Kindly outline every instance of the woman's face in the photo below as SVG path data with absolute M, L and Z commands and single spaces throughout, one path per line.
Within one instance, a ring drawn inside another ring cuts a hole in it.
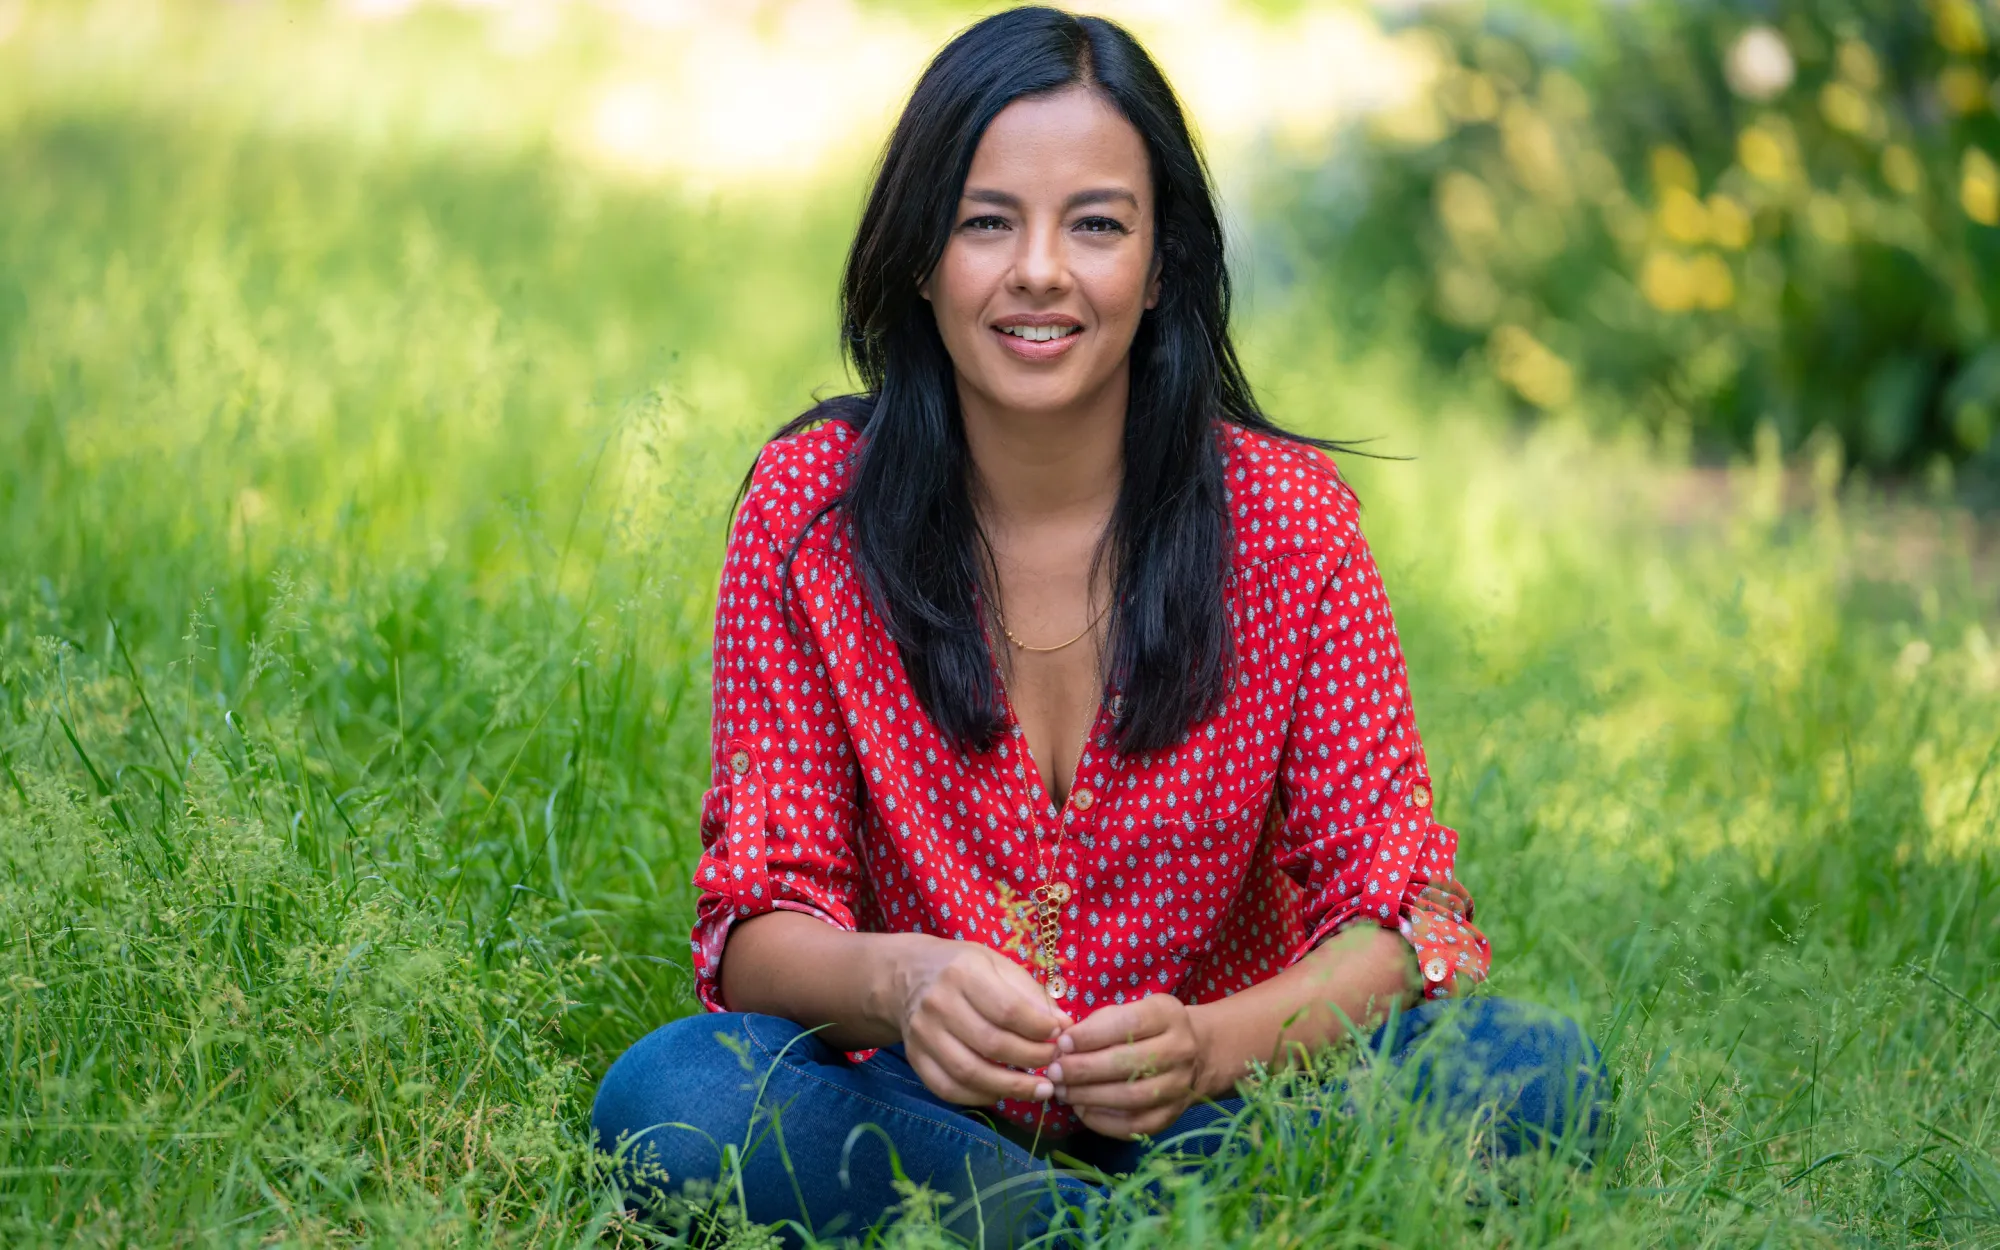
M 976 149 L 948 243 L 935 269 L 918 288 L 932 306 L 961 387 L 993 406 L 1014 411 L 1058 411 L 1088 402 L 1113 380 L 1122 381 L 1140 316 L 1158 301 L 1159 282 L 1154 262 L 1153 200 L 1147 155 L 1140 134 L 1105 99 L 1078 85 L 1046 96 L 1018 99 L 997 114 Z

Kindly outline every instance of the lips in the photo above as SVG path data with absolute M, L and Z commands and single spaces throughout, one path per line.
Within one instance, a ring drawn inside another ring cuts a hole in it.
M 991 329 L 1001 340 L 1004 346 L 1022 360 L 1045 361 L 1057 358 L 1066 353 L 1081 336 L 1082 326 L 1076 319 L 1062 314 L 1014 314 L 992 323 Z

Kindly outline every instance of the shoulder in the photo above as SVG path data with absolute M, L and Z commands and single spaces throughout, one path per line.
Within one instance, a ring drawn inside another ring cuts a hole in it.
M 1342 554 L 1361 541 L 1358 502 L 1328 454 L 1310 445 L 1233 425 L 1224 425 L 1220 434 L 1233 544 L 1232 565 L 1239 568 L 1294 555 Z
M 847 488 L 851 453 L 859 436 L 847 421 L 831 418 L 773 439 L 760 450 L 738 513 L 739 526 L 746 521 L 764 530 L 781 548 L 789 549 L 805 530 L 815 527 Z

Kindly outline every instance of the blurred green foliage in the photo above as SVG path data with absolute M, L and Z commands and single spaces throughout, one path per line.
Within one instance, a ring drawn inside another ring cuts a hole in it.
M 1476 4 L 1428 8 L 1400 36 L 1436 68 L 1431 84 L 1412 105 L 1388 113 L 1298 193 L 1299 252 L 1317 259 L 1338 296 L 1326 305 L 1354 336 L 1415 336 L 1431 359 L 1491 372 L 1528 411 L 1561 410 L 1598 391 L 1593 408 L 1714 450 L 1749 447 L 1765 422 L 1792 448 L 1822 430 L 1838 435 L 1851 464 L 1892 473 L 1954 463 L 1989 483 L 2000 477 L 2000 188 L 1996 13 L 1972 0 L 1643 0 L 1582 17 Z

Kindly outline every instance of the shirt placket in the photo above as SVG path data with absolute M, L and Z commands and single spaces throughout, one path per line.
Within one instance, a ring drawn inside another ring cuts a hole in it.
M 1023 833 L 1039 886 L 1043 859 L 1052 855 L 1048 886 L 1060 912 L 1071 911 L 1076 898 L 1075 848 L 1071 844 L 1100 798 L 1084 779 L 1108 712 L 1114 720 L 1122 709 L 1122 698 L 1100 699 L 1078 753 L 1069 794 L 1059 810 L 1041 787 L 1021 724 L 1003 687 L 1002 702 L 1007 722 L 1008 749 L 1018 800 L 1015 810 L 1029 813 L 1029 822 Z M 1045 986 L 1054 999 L 1066 999 L 1074 987 L 1059 968 L 1050 971 Z M 1060 950 L 1048 953 L 1059 966 L 1062 957 Z

